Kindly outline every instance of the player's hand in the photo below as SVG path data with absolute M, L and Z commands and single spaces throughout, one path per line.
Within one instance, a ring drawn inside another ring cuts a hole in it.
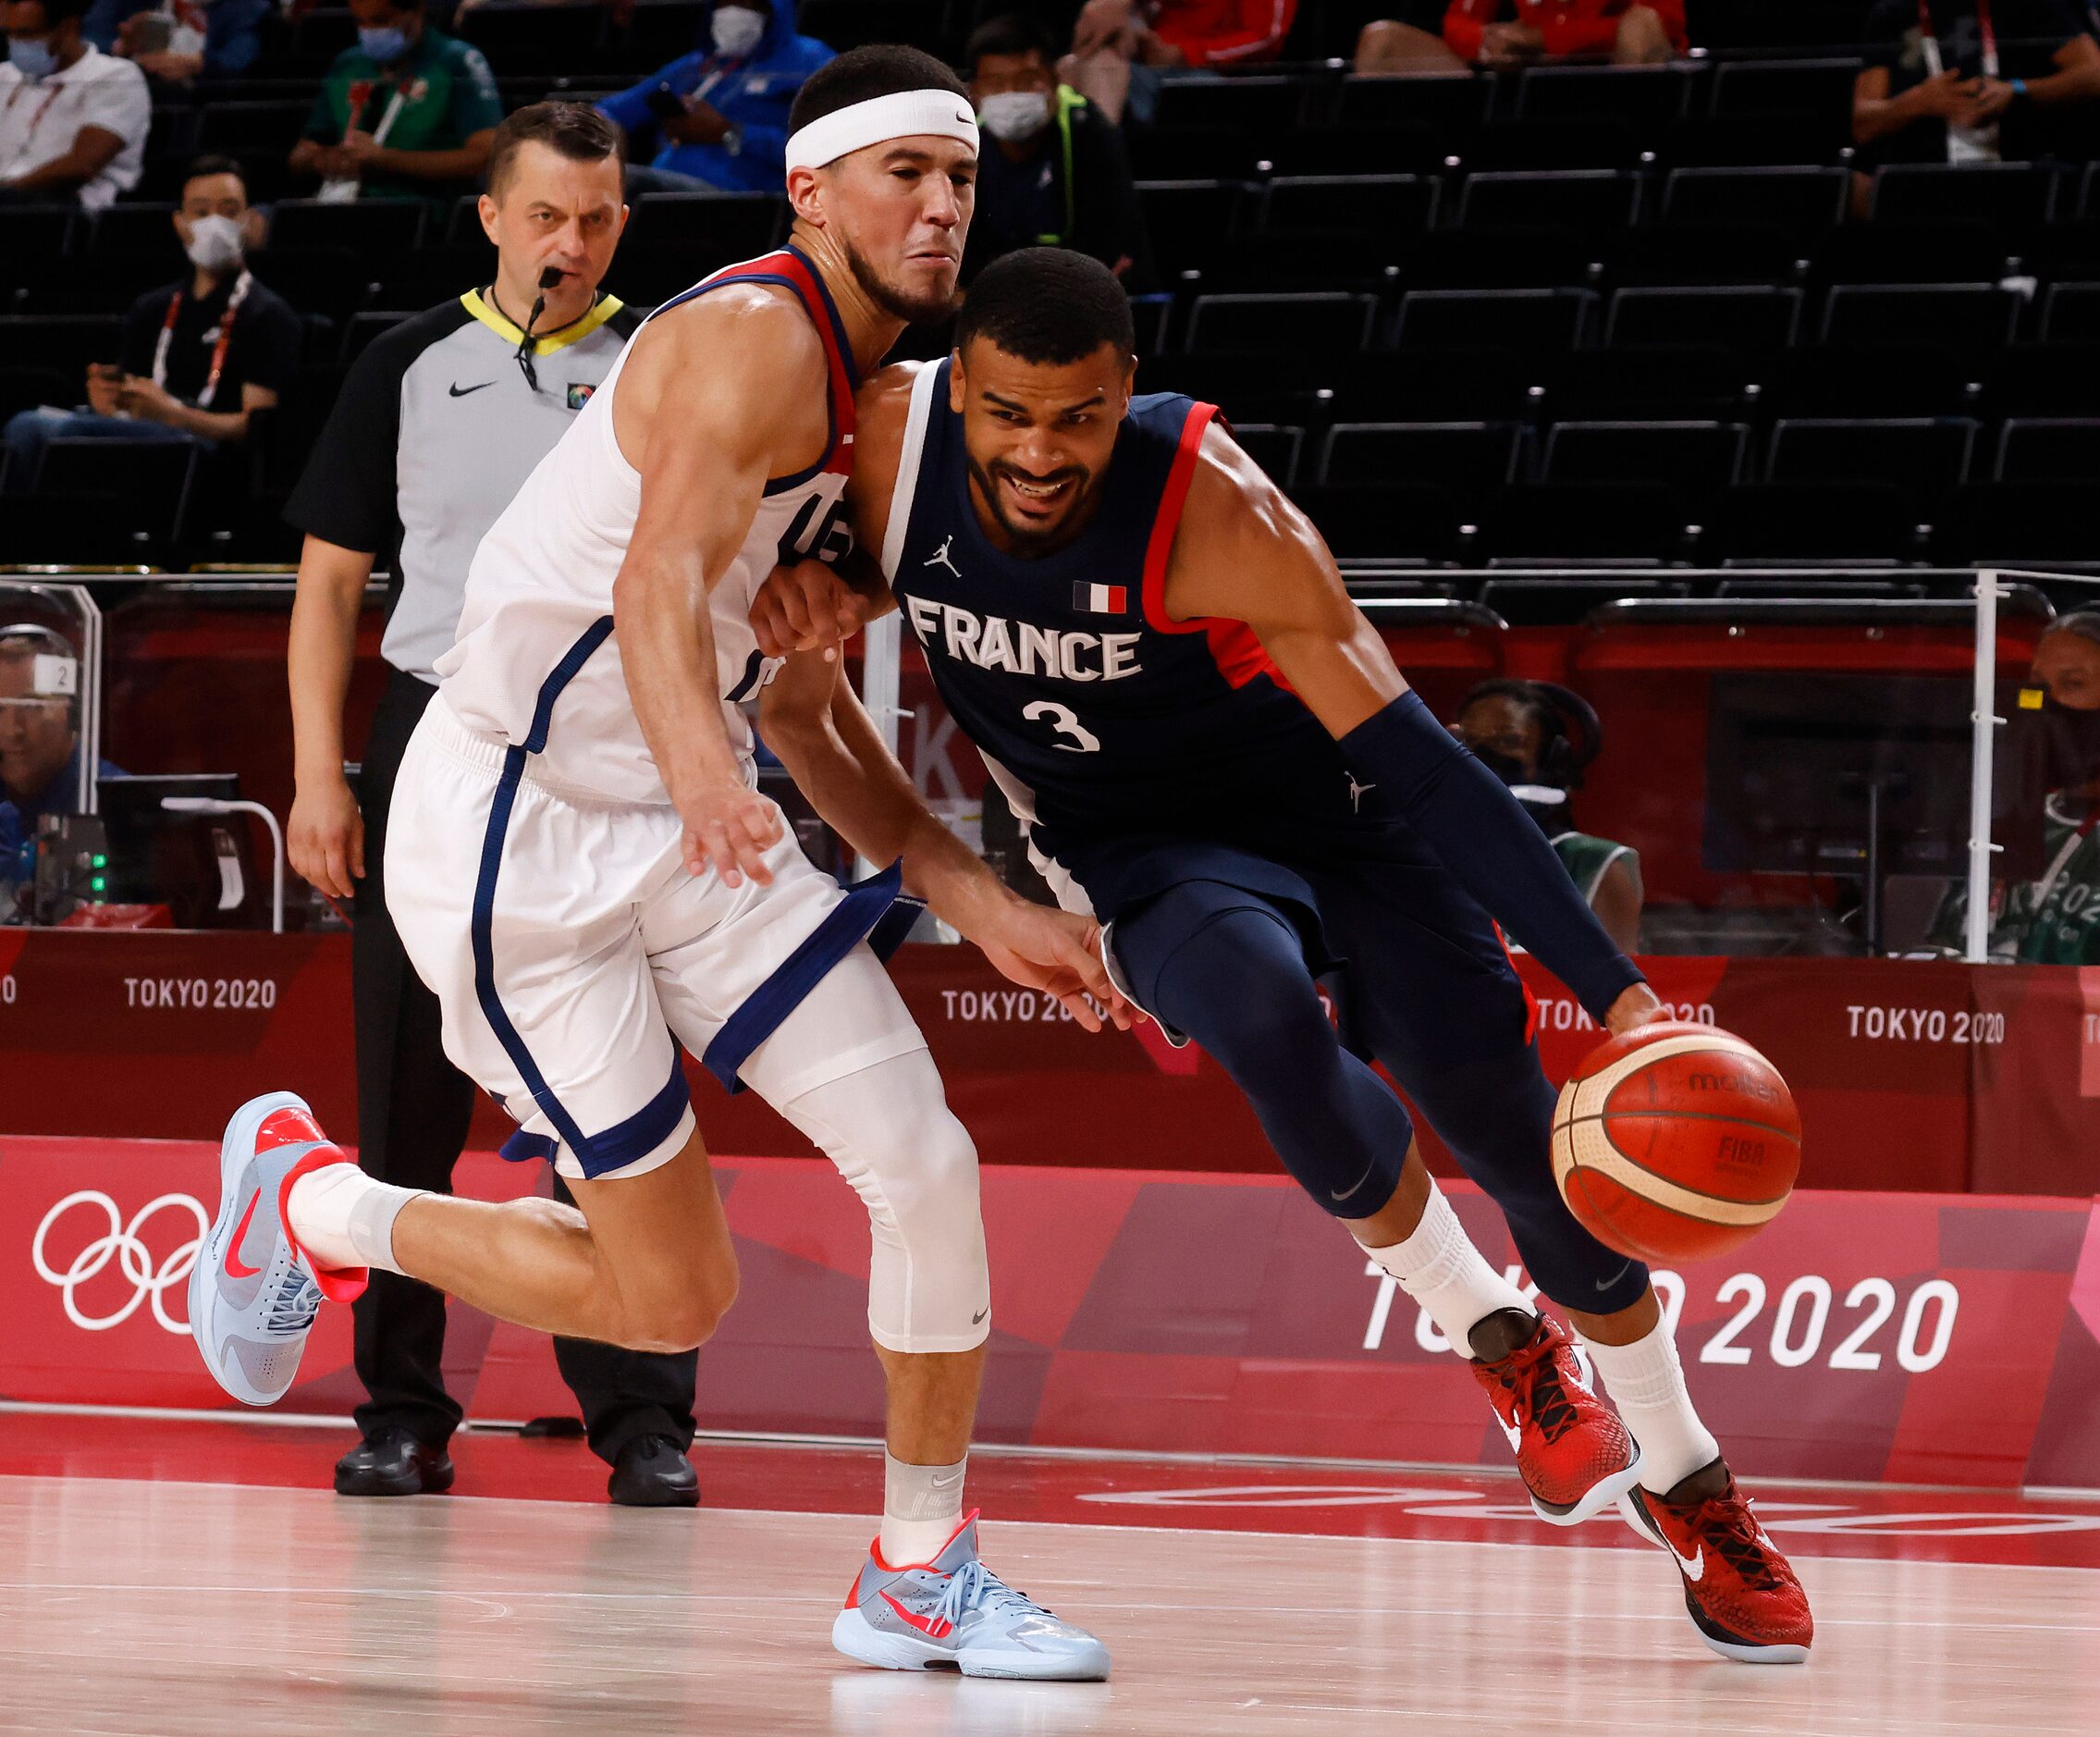
M 749 619 L 762 654 L 768 658 L 841 645 L 863 626 L 868 613 L 867 601 L 842 580 L 832 568 L 815 559 L 777 566 L 755 593 Z
M 1094 921 L 1016 898 L 990 932 L 974 939 L 997 969 L 1013 982 L 1052 994 L 1085 1029 L 1097 1033 L 1104 1028 L 1095 1004 L 1107 1011 L 1111 1022 L 1127 1031 L 1140 1015 L 1112 986 L 1102 960 L 1100 929 Z
M 747 878 L 760 885 L 769 884 L 774 876 L 763 858 L 782 835 L 783 820 L 778 806 L 737 779 L 726 777 L 700 783 L 679 801 L 678 809 L 686 830 L 683 846 L 684 867 L 696 877 L 712 866 L 726 886 L 736 889 Z
M 1606 1012 L 1605 1026 L 1614 1037 L 1647 1025 L 1666 1022 L 1673 1016 L 1647 983 L 1641 981 L 1624 991 Z
M 326 895 L 345 901 L 354 896 L 353 881 L 364 877 L 363 824 L 356 800 L 347 781 L 338 774 L 332 781 L 298 787 L 287 829 L 288 856 L 294 870 Z

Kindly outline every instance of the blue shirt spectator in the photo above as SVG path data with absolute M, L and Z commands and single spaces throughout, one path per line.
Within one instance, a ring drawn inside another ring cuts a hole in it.
M 649 165 L 630 170 L 630 191 L 700 190 L 779 191 L 783 180 L 788 115 L 796 92 L 810 74 L 835 55 L 822 42 L 797 34 L 794 0 L 726 0 L 709 10 L 700 50 L 671 62 L 637 84 L 599 103 L 600 111 L 632 136 L 652 131 L 659 146 Z
M 261 55 L 263 31 L 273 9 L 270 0 L 93 0 L 83 19 L 83 35 L 102 50 L 130 59 L 154 79 L 166 82 L 187 82 L 198 76 L 230 77 L 248 71 Z M 166 29 L 147 21 L 166 20 Z

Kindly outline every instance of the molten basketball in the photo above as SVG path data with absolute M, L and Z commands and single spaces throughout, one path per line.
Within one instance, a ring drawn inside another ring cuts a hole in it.
M 1650 1025 L 1610 1040 L 1590 1055 L 1562 1089 L 1555 1114 L 1551 1150 L 1556 1183 L 1578 1221 L 1609 1247 L 1645 1262 L 1676 1264 L 1720 1256 L 1748 1240 L 1784 1206 L 1798 1176 L 1801 1126 L 1790 1091 L 1777 1070 L 1750 1043 L 1712 1026 L 1674 1022 Z

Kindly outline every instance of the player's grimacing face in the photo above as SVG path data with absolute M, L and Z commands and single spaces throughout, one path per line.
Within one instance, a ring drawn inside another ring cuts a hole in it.
M 1088 517 L 1128 410 L 1135 360 L 1106 342 L 1088 357 L 1067 364 L 1030 363 L 980 336 L 955 357 L 951 377 L 951 404 L 964 418 L 965 447 L 975 494 L 1021 554 L 1042 553 L 1076 533 Z
M 824 226 L 835 233 L 861 290 L 891 315 L 915 323 L 937 321 L 953 313 L 963 251 L 974 205 L 977 159 L 976 150 L 954 139 L 915 135 L 855 152 L 817 172 Z

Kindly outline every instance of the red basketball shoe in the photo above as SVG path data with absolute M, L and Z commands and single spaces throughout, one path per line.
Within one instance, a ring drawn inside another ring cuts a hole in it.
M 1670 1552 L 1683 1579 L 1688 1612 L 1707 1645 L 1720 1655 L 1741 1662 L 1783 1664 L 1806 1661 L 1812 1639 L 1812 1620 L 1805 1592 L 1790 1566 L 1758 1521 L 1722 1460 L 1717 1460 L 1679 1484 L 1666 1497 L 1636 1487 L 1620 1501 L 1622 1514 L 1637 1532 Z
M 1471 1364 L 1513 1448 L 1536 1514 L 1550 1523 L 1570 1527 L 1591 1517 L 1635 1486 L 1641 1463 L 1640 1451 L 1617 1415 L 1584 1386 L 1568 1336 L 1542 1312 L 1530 1340 L 1493 1362 L 1474 1359 Z

